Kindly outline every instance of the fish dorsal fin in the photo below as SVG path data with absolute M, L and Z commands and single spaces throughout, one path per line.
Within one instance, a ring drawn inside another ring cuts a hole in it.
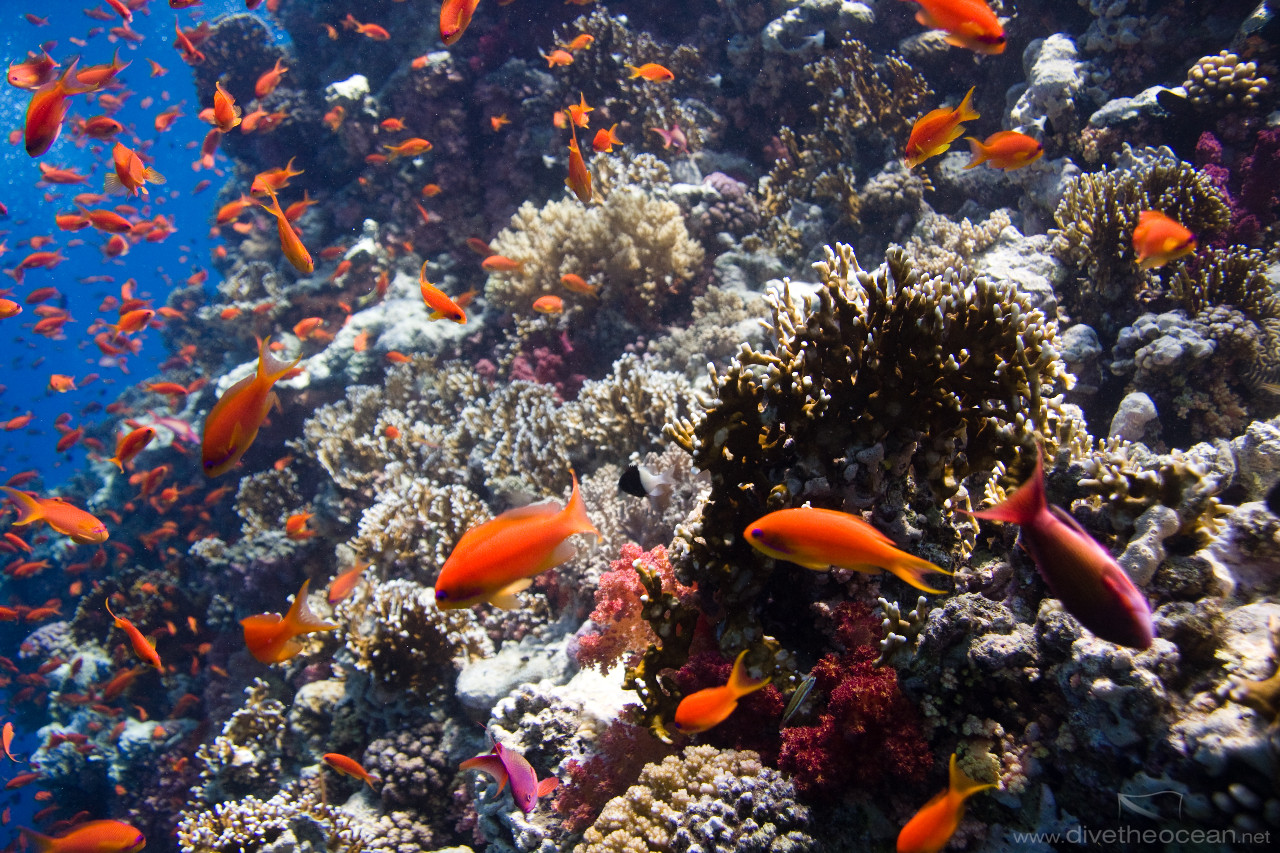
M 515 525 L 525 524 L 532 520 L 550 518 L 560 512 L 560 507 L 555 502 L 542 502 L 508 510 L 488 521 L 469 528 L 458 541 L 454 551 L 463 551 L 491 538 Z
M 519 601 L 515 598 L 516 594 L 528 588 L 532 583 L 531 578 L 521 578 L 498 591 L 488 600 L 493 604 L 503 610 L 519 609 L 521 606 Z

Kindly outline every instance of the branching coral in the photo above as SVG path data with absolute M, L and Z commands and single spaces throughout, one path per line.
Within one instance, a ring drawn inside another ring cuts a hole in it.
M 699 520 L 681 531 L 672 556 L 681 580 L 697 582 L 705 602 L 715 601 L 714 617 L 727 619 L 726 641 L 741 648 L 760 635 L 756 599 L 768 585 L 776 564 L 758 554 L 736 534 L 763 513 L 813 500 L 815 505 L 875 510 L 886 523 L 912 507 L 909 523 L 929 529 L 935 561 L 947 562 L 964 548 L 958 533 L 938 512 L 971 475 L 992 471 L 998 462 L 1029 461 L 1037 434 L 1053 447 L 1065 439 L 1055 431 L 1050 396 L 1067 377 L 1057 351 L 1057 328 L 1012 287 L 954 271 L 923 282 L 901 251 L 890 251 L 885 265 L 871 273 L 860 270 L 849 247 L 840 246 L 818 268 L 824 282 L 808 309 L 787 293 L 773 299 L 772 346 L 761 352 L 745 346 L 724 375 L 713 375 L 718 398 L 697 420 L 672 424 L 667 431 L 712 477 L 712 492 Z
M 288 725 L 284 703 L 270 696 L 269 684 L 257 678 L 247 690 L 245 704 L 232 715 L 223 727 L 222 733 L 210 743 L 201 745 L 195 757 L 204 764 L 197 793 L 202 802 L 215 803 L 230 797 L 240 796 L 278 783 L 285 768 Z
M 930 91 L 925 79 L 904 60 L 892 54 L 878 60 L 864 43 L 846 38 L 836 53 L 826 55 L 805 66 L 805 78 L 816 91 L 813 110 L 816 127 L 798 135 L 787 127 L 779 134 L 785 155 L 777 160 L 765 186 L 761 207 L 767 222 L 765 240 L 776 248 L 795 255 L 800 249 L 785 227 L 787 213 L 799 202 L 816 203 L 830 208 L 834 219 L 851 234 L 861 229 L 862 213 L 856 171 L 862 160 L 878 164 L 888 140 L 905 139 L 916 116 L 922 112 Z
M 566 293 L 559 280 L 565 273 L 602 278 L 598 302 L 588 298 L 578 300 L 590 318 L 603 312 L 614 317 L 611 321 L 591 320 L 591 324 L 611 327 L 618 322 L 641 329 L 653 329 L 678 295 L 682 293 L 703 260 L 703 248 L 688 234 L 679 205 L 635 189 L 618 187 L 597 205 L 585 208 L 575 199 L 552 201 L 539 208 L 526 201 L 506 228 L 491 243 L 493 250 L 521 264 L 518 271 L 491 275 L 484 291 L 489 303 L 500 310 L 526 316 L 538 296 Z
M 1058 228 L 1053 231 L 1052 251 L 1069 268 L 1073 285 L 1064 291 L 1064 301 L 1076 320 L 1086 322 L 1109 339 L 1137 314 L 1135 294 L 1150 286 L 1155 274 L 1139 269 L 1132 239 L 1140 210 L 1157 210 L 1185 225 L 1203 242 L 1228 227 L 1229 213 L 1226 199 L 1208 175 L 1177 159 L 1166 149 L 1130 152 L 1130 167 L 1084 174 L 1070 180 L 1054 215 Z
M 224 801 L 205 811 L 187 811 L 178 825 L 177 840 L 182 853 L 256 853 L 281 847 L 300 848 L 300 837 L 319 842 L 315 846 L 327 849 L 358 850 L 366 843 L 364 831 L 345 811 L 320 802 L 314 784 L 291 783 L 266 801 L 250 796 L 236 800 Z
M 623 795 L 610 802 L 587 832 L 575 853 L 674 853 L 681 850 L 725 848 L 748 853 L 798 853 L 813 848 L 814 841 L 808 834 L 809 810 L 795 801 L 794 787 L 777 771 L 762 766 L 757 755 L 751 751 L 719 750 L 709 746 L 691 746 L 681 754 L 644 768 L 637 783 Z

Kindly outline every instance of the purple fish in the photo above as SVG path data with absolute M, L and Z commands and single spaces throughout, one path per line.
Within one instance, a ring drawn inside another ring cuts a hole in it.
M 527 815 L 536 809 L 538 799 L 554 790 L 558 783 L 556 777 L 549 777 L 539 782 L 533 768 L 521 754 L 507 749 L 495 741 L 493 751 L 464 761 L 460 764 L 460 769 L 476 769 L 493 777 L 498 782 L 498 793 L 502 791 L 509 779 L 511 783 L 513 798 L 523 813 Z
M 1149 649 L 1155 636 L 1149 603 L 1106 549 L 1094 539 L 1068 514 L 1058 507 L 1048 504 L 1045 493 L 1042 455 L 1038 449 L 1036 469 L 1032 477 L 1004 502 L 991 509 L 970 513 L 977 518 L 1020 524 L 1022 545 L 1031 556 L 1052 593 L 1081 624 L 1103 640 L 1138 649 Z

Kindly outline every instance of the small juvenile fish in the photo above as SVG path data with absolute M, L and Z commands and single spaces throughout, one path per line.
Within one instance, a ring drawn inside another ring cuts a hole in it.
M 108 598 L 104 603 L 108 613 L 114 621 L 114 626 L 124 631 L 130 642 L 134 652 L 140 659 L 162 672 L 164 668 L 156 649 L 130 620 L 117 616 L 112 612 Z
M 626 64 L 627 68 L 631 69 L 632 73 L 629 79 L 641 78 L 653 82 L 669 82 L 674 80 L 674 73 L 660 64 L 651 62 L 638 66 Z
M 532 307 L 535 312 L 545 314 L 561 314 L 564 310 L 564 305 L 563 301 L 560 297 L 548 294 L 540 297 L 534 301 Z
M 360 763 L 349 757 L 338 753 L 327 753 L 322 756 L 322 760 L 331 768 L 341 774 L 358 779 L 368 784 L 370 788 L 374 788 L 379 782 L 377 778 L 370 775 Z
M 748 650 L 744 649 L 736 658 L 727 682 L 724 686 L 703 689 L 685 696 L 678 705 L 673 718 L 674 727 L 687 735 L 705 731 L 717 725 L 733 713 L 741 698 L 766 686 L 770 681 L 769 677 L 753 681 L 746 673 L 743 662 Z
M 967 798 L 976 793 L 995 787 L 995 785 L 980 783 L 971 779 L 958 768 L 957 756 L 952 754 L 949 766 L 949 787 L 928 801 L 904 826 L 897 838 L 897 853 L 937 853 L 944 848 L 955 832 L 963 816 Z
M 795 715 L 808 697 L 816 683 L 816 677 L 811 674 L 804 678 L 793 693 L 784 710 L 779 722 L 779 729 L 785 728 L 790 719 Z
M 1133 233 L 1133 247 L 1138 257 L 1139 264 L 1142 269 L 1155 268 L 1195 252 L 1197 245 L 1195 236 L 1181 224 L 1161 212 L 1150 210 L 1142 210 L 1139 215 L 1139 223 Z

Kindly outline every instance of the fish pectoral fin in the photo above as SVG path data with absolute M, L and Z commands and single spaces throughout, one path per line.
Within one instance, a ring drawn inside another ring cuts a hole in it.
M 515 595 L 529 587 L 532 583 L 531 578 L 521 578 L 496 592 L 489 600 L 495 606 L 506 610 L 519 609 L 521 605 Z
M 559 565 L 572 559 L 577 555 L 577 547 L 567 539 L 556 546 L 549 556 L 549 567 Z
M 929 13 L 923 9 L 918 10 L 915 16 L 915 20 L 924 27 L 932 29 L 940 29 L 940 27 L 929 14 Z

